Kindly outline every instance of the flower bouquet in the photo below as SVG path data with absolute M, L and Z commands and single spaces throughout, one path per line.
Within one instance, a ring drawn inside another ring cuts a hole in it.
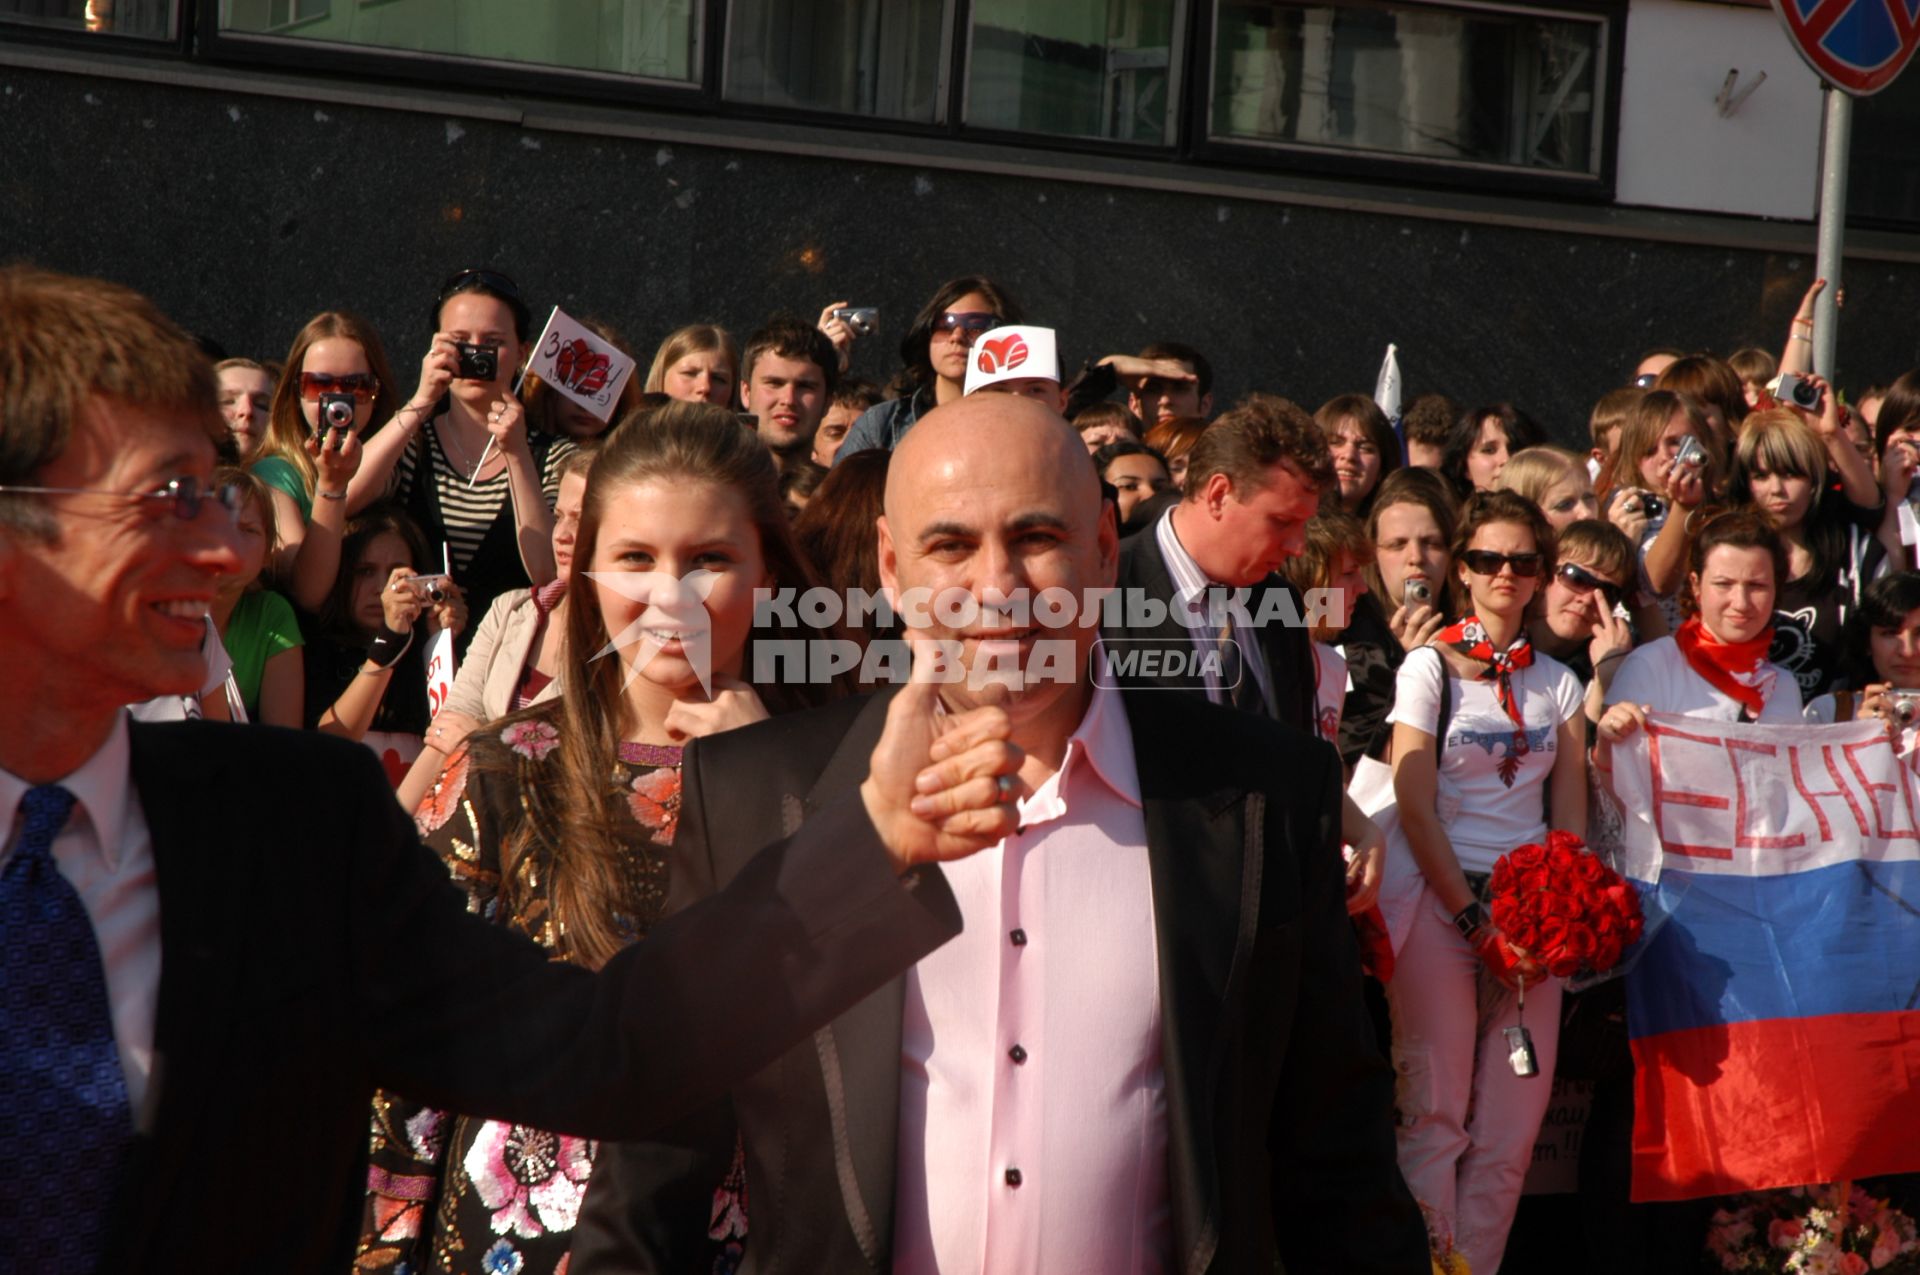
M 1490 916 L 1508 944 L 1551 975 L 1562 978 L 1608 971 L 1618 964 L 1626 948 L 1639 938 L 1644 924 L 1636 888 L 1589 851 L 1579 837 L 1557 830 L 1549 833 L 1546 845 L 1526 844 L 1499 858 L 1491 877 Z
M 1754 1193 L 1735 1206 L 1714 1211 L 1705 1249 L 1719 1270 L 1777 1275 L 1865 1275 L 1869 1272 L 1909 1275 L 1920 1271 L 1920 1243 L 1913 1218 L 1848 1182 Z

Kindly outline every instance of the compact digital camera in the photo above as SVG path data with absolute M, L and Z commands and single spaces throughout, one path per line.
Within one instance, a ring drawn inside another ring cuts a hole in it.
M 1410 611 L 1418 607 L 1431 604 L 1433 593 L 1431 584 L 1422 578 L 1409 578 L 1403 584 L 1403 605 Z
M 879 314 L 878 307 L 855 307 L 836 309 L 831 316 L 846 323 L 857 336 L 868 336 L 877 331 Z
M 1706 463 L 1707 454 L 1703 446 L 1696 437 L 1689 435 L 1682 442 L 1675 456 L 1675 465 L 1698 471 Z
M 498 373 L 498 346 L 458 342 L 456 346 L 458 358 L 456 377 L 460 379 L 483 381 L 494 381 Z
M 355 415 L 355 403 L 351 394 L 330 392 L 321 394 L 317 400 L 318 423 L 315 432 L 322 434 L 334 429 L 351 430 Z
M 1810 412 L 1820 410 L 1823 395 L 1819 387 L 1794 374 L 1789 373 L 1780 375 L 1774 395 L 1777 401 Z

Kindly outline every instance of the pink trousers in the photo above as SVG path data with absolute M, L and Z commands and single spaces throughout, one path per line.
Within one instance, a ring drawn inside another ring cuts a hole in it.
M 1524 1079 L 1513 1072 L 1503 1029 L 1518 1024 L 1523 1014 L 1511 990 L 1481 993 L 1480 963 L 1430 892 L 1418 905 L 1387 988 L 1391 1009 L 1399 1117 L 1397 1158 L 1412 1195 L 1436 1214 L 1475 1275 L 1495 1275 L 1500 1264 L 1538 1131 L 1549 1101 L 1555 1062 L 1562 988 L 1558 979 L 1527 988 L 1523 1017 L 1535 1044 L 1539 1075 Z

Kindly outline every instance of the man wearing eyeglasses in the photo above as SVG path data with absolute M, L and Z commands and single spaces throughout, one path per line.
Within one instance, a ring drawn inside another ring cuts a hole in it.
M 858 802 L 835 803 L 752 863 L 740 882 L 590 974 L 467 912 L 437 859 L 422 847 L 369 752 L 323 735 L 212 723 L 128 724 L 122 705 L 200 686 L 204 623 L 221 577 L 239 568 L 230 497 L 207 491 L 220 424 L 211 368 L 187 336 L 138 295 L 112 285 L 15 267 L 0 269 L 0 714 L 0 1177 L 0 1271 L 338 1271 L 347 1268 L 365 1183 L 366 1109 L 377 1085 L 455 1109 L 599 1137 L 638 1136 L 742 1080 L 959 931 L 953 897 L 933 863 L 998 842 L 1014 825 L 998 785 L 936 782 L 953 814 L 919 819 L 909 810 L 937 735 L 970 781 L 991 780 L 1022 764 L 999 708 L 936 719 L 931 685 L 898 695 Z

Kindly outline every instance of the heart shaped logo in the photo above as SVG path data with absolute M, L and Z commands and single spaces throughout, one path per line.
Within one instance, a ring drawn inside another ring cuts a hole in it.
M 1856 96 L 1873 94 L 1885 88 L 1902 72 L 1920 44 L 1920 0 L 1774 0 L 1774 6 L 1798 51 L 1814 70 L 1829 82 Z
M 1029 354 L 1027 343 L 1019 333 L 1011 333 L 1006 336 L 982 343 L 977 362 L 980 372 L 991 374 L 1019 367 L 1026 362 Z
M 555 357 L 555 373 L 561 384 L 579 394 L 589 395 L 597 392 L 607 386 L 612 362 L 608 355 L 593 350 L 584 339 L 576 339 L 563 345 Z

